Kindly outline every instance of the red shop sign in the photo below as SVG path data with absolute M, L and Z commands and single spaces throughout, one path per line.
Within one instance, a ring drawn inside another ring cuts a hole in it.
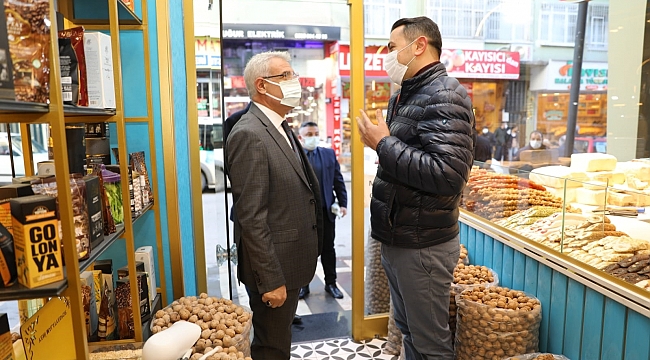
M 333 128 L 332 147 L 334 150 L 337 157 L 338 158 L 341 152 L 342 135 L 341 126 L 341 98 L 337 96 L 332 99 L 333 107 Z
M 364 66 L 365 72 L 365 76 L 384 77 L 388 77 L 388 76 L 384 69 L 384 59 L 388 52 L 387 46 L 369 46 L 365 48 L 365 61 Z M 339 73 L 340 76 L 350 76 L 350 66 L 351 62 L 350 60 L 349 45 L 339 45 L 338 61 Z
M 299 77 L 299 82 L 300 80 L 301 87 L 305 88 L 308 87 L 314 87 L 316 86 L 316 82 L 315 78 L 311 77 Z
M 489 79 L 518 79 L 520 71 L 520 54 L 517 52 L 509 52 L 484 50 L 443 49 L 441 56 L 441 62 L 446 66 L 449 76 L 460 78 Z

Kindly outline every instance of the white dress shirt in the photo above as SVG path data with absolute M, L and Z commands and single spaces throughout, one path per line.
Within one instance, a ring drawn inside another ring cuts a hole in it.
M 291 142 L 288 137 L 281 124 L 285 119 L 275 112 L 267 107 L 256 102 L 253 102 L 267 117 L 272 123 L 279 132 L 285 139 L 291 148 Z

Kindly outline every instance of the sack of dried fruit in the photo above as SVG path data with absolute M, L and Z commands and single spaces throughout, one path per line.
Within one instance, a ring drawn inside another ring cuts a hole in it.
M 510 357 L 504 360 L 571 360 L 569 359 L 563 355 L 559 355 L 544 353 L 531 353 L 533 354 L 528 354 L 511 357 Z
M 497 286 L 499 282 L 498 275 L 491 269 L 484 266 L 468 265 L 463 264 L 461 259 L 454 271 L 454 281 L 451 286 L 450 295 L 449 326 L 452 333 L 452 342 L 454 342 L 456 329 L 457 311 L 456 296 L 462 293 L 464 290 L 476 288 L 481 286 L 488 287 Z
M 399 355 L 402 349 L 402 335 L 401 331 L 397 327 L 394 318 L 394 309 L 392 299 L 390 302 L 390 309 L 388 326 L 388 330 L 387 341 L 383 353 L 390 355 Z
M 198 359 L 218 346 L 226 353 L 234 354 L 238 360 L 250 356 L 250 336 L 252 325 L 252 313 L 244 307 L 236 305 L 230 300 L 212 297 L 204 293 L 197 297 L 182 297 L 163 309 L 156 312 L 155 318 L 151 323 L 151 329 L 154 334 L 165 330 L 177 321 L 183 320 L 191 322 L 200 326 L 202 330 L 201 337 L 194 345 L 193 350 L 192 360 Z
M 457 360 L 466 360 L 501 359 L 505 357 L 537 352 L 539 343 L 539 329 L 542 316 L 540 300 L 521 291 L 512 290 L 502 287 L 490 287 L 480 286 L 475 288 L 463 291 L 456 299 L 458 315 L 455 347 Z
M 370 315 L 377 314 L 388 313 L 390 309 L 390 293 L 387 276 L 381 263 L 381 243 L 372 238 L 369 230 L 365 254 L 366 275 L 365 280 L 365 294 L 366 314 Z

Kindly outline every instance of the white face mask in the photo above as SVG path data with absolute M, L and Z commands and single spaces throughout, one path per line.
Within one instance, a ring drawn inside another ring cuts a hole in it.
M 486 128 L 482 130 L 483 135 L 484 134 L 486 134 L 490 131 Z
M 288 80 L 278 83 L 265 79 L 264 80 L 272 84 L 276 85 L 280 87 L 283 94 L 283 98 L 281 99 L 272 95 L 267 92 L 265 94 L 273 99 L 280 101 L 281 104 L 287 106 L 294 108 L 300 106 L 300 103 L 302 92 L 301 86 L 298 78 L 293 78 L 295 79 Z
M 533 149 L 539 149 L 541 147 L 542 143 L 542 141 L 538 140 L 532 140 L 531 139 L 530 144 Z
M 315 149 L 318 145 L 321 139 L 317 136 L 313 136 L 311 137 L 303 137 L 303 147 L 307 150 L 311 151 Z
M 400 52 L 407 48 L 414 43 L 418 39 L 416 39 L 400 50 L 395 50 L 386 55 L 384 62 L 384 68 L 387 73 L 392 81 L 398 85 L 401 85 L 405 74 L 410 64 L 415 58 L 415 55 L 406 65 L 399 63 L 397 57 L 399 52 Z

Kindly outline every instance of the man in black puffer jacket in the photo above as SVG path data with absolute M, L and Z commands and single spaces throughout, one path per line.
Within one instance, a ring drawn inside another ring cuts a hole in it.
M 406 360 L 435 359 L 452 360 L 454 356 L 451 335 L 448 325 L 450 284 L 453 280 L 453 270 L 459 258 L 459 203 L 471 169 L 476 138 L 474 118 L 471 101 L 466 91 L 455 78 L 448 77 L 445 66 L 439 61 L 442 44 L 441 36 L 437 25 L 427 17 L 400 19 L 393 25 L 388 46 L 391 52 L 385 57 L 385 68 L 392 80 L 403 87 L 390 99 L 385 123 L 381 111 L 377 111 L 378 126 L 373 125 L 363 110 L 357 119 L 362 140 L 368 146 L 376 150 L 379 157 L 379 167 L 372 191 L 371 212 L 371 224 L 372 238 L 382 242 L 382 262 L 389 280 L 396 324 L 403 334 Z

